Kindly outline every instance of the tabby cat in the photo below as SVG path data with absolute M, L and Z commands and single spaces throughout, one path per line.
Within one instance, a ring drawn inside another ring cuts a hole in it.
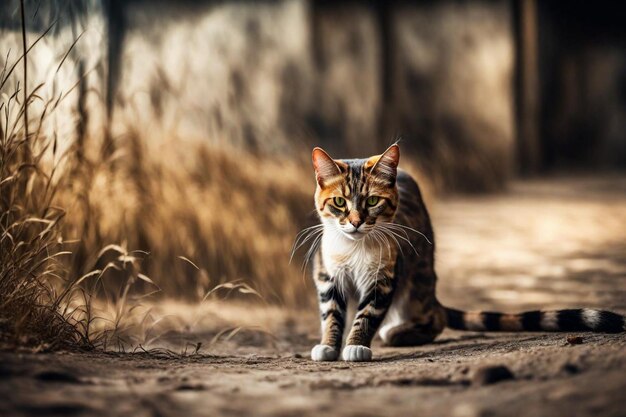
M 317 184 L 314 201 L 322 223 L 308 231 L 319 231 L 319 245 L 313 245 L 313 275 L 319 298 L 322 332 L 321 342 L 312 349 L 311 356 L 314 361 L 337 361 L 342 345 L 348 300 L 351 295 L 358 301 L 355 317 L 341 355 L 345 361 L 368 361 L 372 359 L 371 342 L 377 331 L 386 346 L 414 346 L 431 342 L 447 327 L 460 330 L 489 331 L 576 331 L 621 332 L 625 330 L 625 318 L 615 313 L 589 309 L 576 309 L 552 311 L 531 311 L 518 314 L 508 314 L 493 312 L 464 312 L 441 305 L 436 297 L 434 261 L 434 236 L 428 213 L 415 180 L 399 168 L 400 148 L 394 144 L 381 155 L 365 159 L 333 160 L 323 149 L 315 148 L 312 154 Z

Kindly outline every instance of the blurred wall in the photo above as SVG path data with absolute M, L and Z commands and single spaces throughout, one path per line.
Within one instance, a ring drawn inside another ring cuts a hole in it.
M 151 146 L 176 138 L 181 141 L 227 143 L 254 153 L 292 154 L 319 143 L 339 157 L 365 156 L 380 151 L 400 137 L 407 152 L 405 160 L 417 164 L 445 188 L 492 189 L 501 186 L 512 171 L 513 133 L 511 85 L 513 59 L 508 2 L 334 2 L 295 0 L 254 2 L 166 1 L 127 1 L 109 0 L 102 3 L 85 1 L 81 9 L 70 15 L 60 1 L 46 5 L 49 18 L 60 17 L 59 27 L 75 29 L 54 31 L 36 48 L 58 59 L 82 30 L 86 30 L 64 65 L 69 75 L 55 81 L 57 88 L 70 88 L 79 81 L 79 87 L 67 100 L 75 109 L 66 109 L 66 121 L 77 120 L 82 127 L 71 135 L 69 126 L 63 137 L 85 140 L 86 133 L 110 153 L 123 145 L 124 134 L 141 132 Z M 54 72 L 54 60 L 47 66 L 35 55 L 29 64 L 33 69 L 29 87 Z M 5 21 L 13 22 L 11 43 L 20 50 L 15 14 L 7 14 Z M 108 23 L 106 32 L 90 23 L 94 19 Z M 44 27 L 29 25 L 32 40 Z
M 393 53 L 390 73 L 392 90 L 387 104 L 391 110 L 384 128 L 385 135 L 398 134 L 405 138 L 409 149 L 415 152 L 419 162 L 443 188 L 461 190 L 499 189 L 513 172 L 515 129 L 513 91 L 514 50 L 509 2 L 472 2 L 442 1 L 444 2 L 400 3 L 391 9 Z
M 538 35 L 541 47 L 539 53 L 542 105 L 541 113 L 542 159 L 544 168 L 576 170 L 592 167 L 596 169 L 626 168 L 626 26 L 624 22 L 624 11 L 622 2 L 601 0 L 592 3 L 582 2 L 538 2 L 538 12 L 539 22 Z
M 107 24 L 101 2 L 97 0 L 51 0 L 43 2 L 25 2 L 25 25 L 28 44 L 31 48 L 27 56 L 28 66 L 27 93 L 37 92 L 29 107 L 30 125 L 36 127 L 44 135 L 51 138 L 57 138 L 59 150 L 58 155 L 62 155 L 73 145 L 79 153 L 84 151 L 84 140 L 88 137 L 92 139 L 102 137 L 106 120 L 105 105 L 107 71 Z M 24 86 L 22 62 L 22 39 L 19 0 L 6 0 L 0 8 L 0 68 L 4 68 L 2 75 L 9 75 L 0 92 L 9 96 L 19 90 L 18 101 L 22 102 L 21 96 Z M 10 126 L 15 120 L 21 128 L 20 115 L 14 110 L 8 116 Z M 40 127 L 41 115 L 46 115 Z
M 125 8 L 126 30 L 115 120 L 121 133 L 131 121 L 135 128 L 150 132 L 152 140 L 165 139 L 175 133 L 190 140 L 226 141 L 254 152 L 292 152 L 304 145 L 322 144 L 339 157 L 363 156 L 378 152 L 400 138 L 409 158 L 445 189 L 498 189 L 512 173 L 514 130 L 512 88 L 514 55 L 508 2 L 337 2 L 289 0 L 275 2 L 186 2 L 174 5 L 169 2 L 133 2 Z
M 184 141 L 209 141 L 220 144 L 226 143 L 253 152 L 267 153 L 293 150 L 302 139 L 303 113 L 310 105 L 313 74 L 310 61 L 306 2 L 288 1 L 279 4 L 271 3 L 226 2 L 215 5 L 209 3 L 174 5 L 170 2 L 133 2 L 125 8 L 126 31 L 121 60 L 121 73 L 117 91 L 114 120 L 117 133 L 123 133 L 129 126 L 148 135 L 153 144 L 176 137 Z
M 420 167 L 441 189 L 478 191 L 500 189 L 516 171 L 518 143 L 527 139 L 517 126 L 514 81 L 517 72 L 515 34 L 519 29 L 514 5 L 536 1 L 327 1 L 319 0 L 235 1 L 51 0 L 28 12 L 27 27 L 31 41 L 45 30 L 46 23 L 58 18 L 55 28 L 35 47 L 29 61 L 29 90 L 49 78 L 40 96 L 47 99 L 67 93 L 49 128 L 67 143 L 79 143 L 86 151 L 106 148 L 109 154 L 124 146 L 124 135 L 139 133 L 150 149 L 158 150 L 158 144 L 172 140 L 194 143 L 227 144 L 262 155 L 306 155 L 310 146 L 320 144 L 338 156 L 361 156 L 378 152 L 400 137 L 407 161 Z M 568 3 L 552 2 L 538 6 L 538 103 L 539 156 L 542 170 L 565 162 L 579 166 L 624 166 L 624 67 L 623 29 L 616 22 L 610 35 L 594 36 L 607 14 L 603 7 L 593 8 L 599 17 L 589 17 L 585 7 L 575 6 L 569 14 L 560 12 Z M 20 48 L 18 0 L 10 0 L 0 13 L 3 46 L 13 52 L 8 61 L 14 60 Z M 77 36 L 81 36 L 57 74 L 56 68 Z M 85 139 L 100 146 L 84 145 Z M 570 21 L 588 22 L 571 26 Z

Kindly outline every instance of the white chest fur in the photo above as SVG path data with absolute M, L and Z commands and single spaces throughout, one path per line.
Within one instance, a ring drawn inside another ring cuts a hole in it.
M 331 228 L 326 228 L 323 235 L 321 247 L 323 263 L 330 276 L 337 280 L 338 285 L 346 290 L 355 288 L 361 295 L 373 286 L 380 272 L 384 268 L 390 257 L 390 250 L 386 243 L 377 240 L 372 236 L 367 236 L 358 240 L 353 240 L 344 235 L 341 231 Z

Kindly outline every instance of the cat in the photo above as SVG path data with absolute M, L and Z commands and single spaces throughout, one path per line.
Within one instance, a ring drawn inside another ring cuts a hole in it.
M 316 361 L 333 361 L 338 359 L 341 350 L 349 297 L 353 296 L 359 304 L 341 355 L 345 361 L 368 361 L 372 359 L 371 343 L 377 331 L 384 344 L 392 346 L 416 346 L 432 342 L 446 327 L 459 330 L 490 331 L 589 331 L 614 333 L 624 331 L 626 318 L 613 312 L 590 309 L 575 309 L 551 311 L 532 311 L 516 314 L 493 312 L 465 312 L 443 306 L 436 298 L 436 275 L 434 267 L 435 241 L 429 215 L 416 182 L 408 173 L 398 168 L 401 148 L 395 143 L 382 154 L 365 159 L 334 160 L 321 148 L 313 149 L 312 158 L 317 184 L 314 199 L 321 224 L 304 231 L 315 242 L 312 246 L 313 277 L 318 294 L 322 331 L 321 342 L 311 350 L 311 358 Z

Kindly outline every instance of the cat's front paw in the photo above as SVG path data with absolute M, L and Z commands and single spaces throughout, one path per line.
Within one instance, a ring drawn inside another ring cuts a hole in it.
M 367 361 L 371 361 L 372 357 L 372 353 L 371 349 L 365 346 L 359 345 L 348 345 L 343 349 L 342 356 L 345 361 L 352 361 L 356 362 Z
M 319 344 L 314 346 L 311 352 L 311 359 L 315 361 L 333 361 L 337 360 L 338 356 L 338 351 L 334 348 L 328 345 Z

